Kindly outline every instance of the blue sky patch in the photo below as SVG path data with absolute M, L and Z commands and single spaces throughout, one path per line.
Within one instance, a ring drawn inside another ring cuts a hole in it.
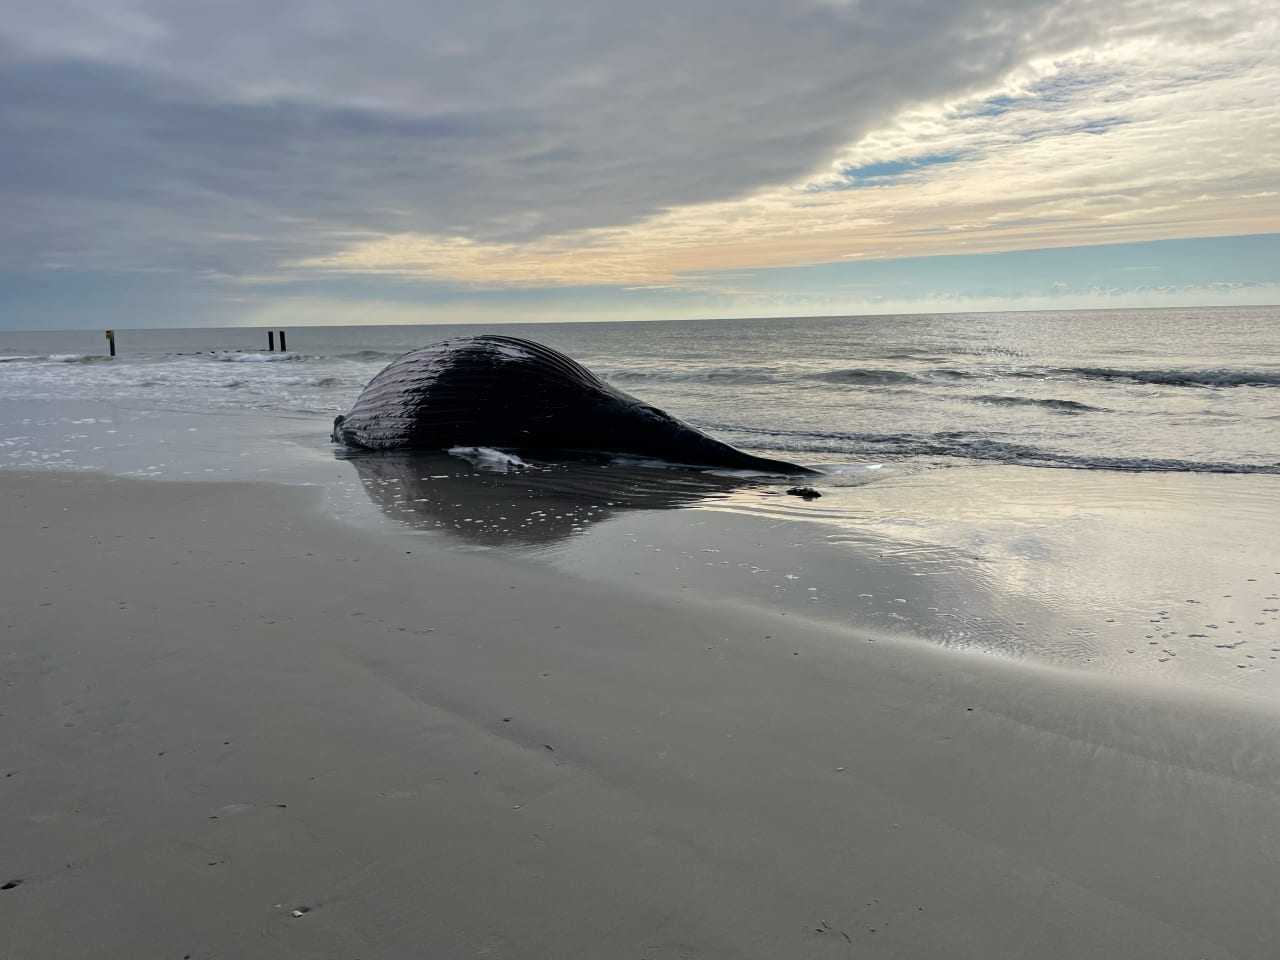
M 959 152 L 941 152 L 896 160 L 876 162 L 839 170 L 844 182 L 832 186 L 827 184 L 818 189 L 855 189 L 863 187 L 890 185 L 899 182 L 914 173 L 936 166 L 954 163 L 966 158 L 966 154 Z

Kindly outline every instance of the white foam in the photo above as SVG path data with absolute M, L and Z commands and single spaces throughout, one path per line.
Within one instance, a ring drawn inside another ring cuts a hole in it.
M 220 351 L 215 353 L 215 359 L 224 362 L 260 363 L 275 362 L 299 361 L 304 358 L 299 354 L 286 352 L 262 353 L 245 353 L 230 351 Z
M 822 473 L 832 476 L 856 476 L 871 470 L 882 470 L 885 464 L 879 463 L 858 463 L 856 464 L 822 464 L 817 467 Z

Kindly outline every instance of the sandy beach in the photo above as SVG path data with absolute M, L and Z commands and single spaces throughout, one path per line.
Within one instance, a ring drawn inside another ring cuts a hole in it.
M 702 957 L 1269 957 L 1280 939 L 1273 889 L 1280 858 L 1280 718 L 1257 706 L 909 643 L 867 642 L 853 631 L 743 604 L 640 592 L 492 554 L 439 549 L 418 535 L 352 528 L 321 513 L 317 490 L 251 483 L 161 483 L 80 474 L 0 474 L 0 535 L 8 564 L 0 585 L 0 807 L 0 957 L 585 957 L 683 958 Z

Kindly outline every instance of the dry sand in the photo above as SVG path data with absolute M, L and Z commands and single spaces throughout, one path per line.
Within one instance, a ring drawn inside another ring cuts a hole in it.
M 359 531 L 322 516 L 311 491 L 267 485 L 149 483 L 85 476 L 0 474 L 0 885 L 0 958 L 695 958 L 1268 958 L 1280 955 L 1280 802 L 1280 716 L 1267 710 L 912 645 L 881 642 L 762 610 L 644 594 L 486 555 L 439 548 L 427 537 Z

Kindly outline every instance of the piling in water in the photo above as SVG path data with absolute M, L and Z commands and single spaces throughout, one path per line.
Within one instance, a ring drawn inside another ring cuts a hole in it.
M 268 352 L 274 352 L 275 348 L 275 335 L 274 331 L 270 330 L 268 332 Z

